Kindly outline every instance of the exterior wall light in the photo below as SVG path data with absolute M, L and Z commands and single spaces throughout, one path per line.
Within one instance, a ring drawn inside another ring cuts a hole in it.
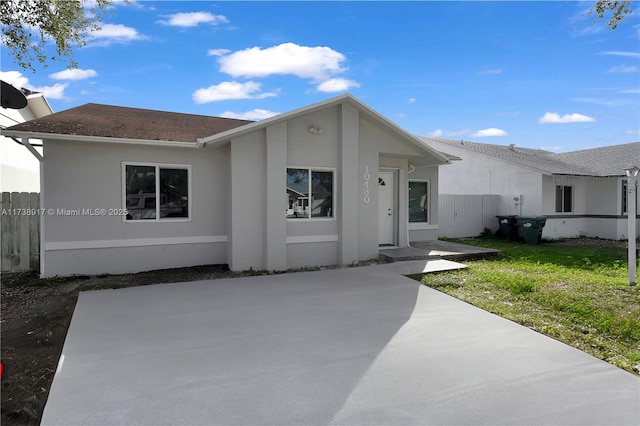
M 317 125 L 313 125 L 309 128 L 309 132 L 316 135 L 321 135 L 323 134 L 323 130 Z

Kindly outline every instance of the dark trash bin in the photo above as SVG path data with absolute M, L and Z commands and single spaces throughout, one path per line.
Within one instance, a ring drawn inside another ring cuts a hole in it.
M 546 217 L 542 216 L 531 217 L 521 216 L 516 217 L 518 235 L 522 238 L 526 244 L 531 244 L 533 245 L 540 244 L 542 237 L 542 231 L 546 223 Z
M 498 234 L 509 240 L 516 241 L 518 240 L 518 227 L 516 219 L 517 215 L 513 215 L 499 216 L 501 215 L 495 217 L 497 217 L 499 221 L 499 225 Z

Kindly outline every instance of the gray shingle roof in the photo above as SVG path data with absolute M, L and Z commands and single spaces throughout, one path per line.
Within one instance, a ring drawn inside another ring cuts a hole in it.
M 624 169 L 631 164 L 640 165 L 640 142 L 561 153 L 555 153 L 543 150 L 518 147 L 516 146 L 496 145 L 457 140 L 453 140 L 431 137 L 420 137 L 426 144 L 436 148 L 429 142 L 433 141 L 475 152 L 510 162 L 519 165 L 536 169 L 546 174 L 565 175 L 594 176 L 600 177 L 611 176 L 625 176 Z
M 12 126 L 8 130 L 42 133 L 106 137 L 129 139 L 187 142 L 194 142 L 199 138 L 203 138 L 251 123 L 253 121 L 198 115 L 159 111 L 89 103 L 84 105 L 59 112 Z

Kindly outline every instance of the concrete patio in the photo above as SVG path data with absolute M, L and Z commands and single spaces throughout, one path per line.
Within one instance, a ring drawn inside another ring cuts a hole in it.
M 81 293 L 78 301 L 43 416 L 43 425 L 78 424 L 140 425 L 185 424 L 264 425 L 474 424 L 639 425 L 640 378 L 559 342 L 422 285 L 402 275 L 427 269 L 429 263 L 455 267 L 455 262 L 437 259 L 394 263 L 365 267 L 138 287 Z

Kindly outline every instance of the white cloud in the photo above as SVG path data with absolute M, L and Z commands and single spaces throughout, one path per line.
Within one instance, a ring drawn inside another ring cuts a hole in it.
M 223 56 L 231 52 L 230 50 L 226 49 L 210 49 L 207 51 L 207 55 L 210 56 Z
M 601 55 L 607 55 L 620 56 L 634 58 L 640 58 L 640 53 L 636 52 L 618 51 L 607 51 L 603 52 L 600 52 Z
M 43 93 L 46 98 L 51 99 L 64 99 L 65 97 L 64 91 L 68 87 L 68 83 L 57 83 L 52 86 L 36 86 L 28 87 L 31 91 Z
M 501 129 L 495 128 L 486 128 L 488 129 L 479 130 L 475 132 L 470 136 L 474 137 L 497 137 L 508 136 L 507 132 Z
M 345 79 L 339 78 L 334 78 L 327 80 L 318 85 L 317 90 L 320 92 L 325 92 L 325 93 L 346 91 L 353 87 L 360 87 L 359 83 L 352 80 Z
M 147 39 L 146 37 L 138 33 L 138 31 L 134 28 L 119 24 L 103 24 L 99 30 L 92 32 L 93 39 L 99 44 L 106 45 L 113 43 L 125 43 L 131 41 Z
M 471 131 L 467 129 L 463 130 L 453 131 L 441 129 L 436 129 L 435 131 L 428 133 L 428 136 L 437 137 L 443 137 L 447 138 L 458 137 L 468 135 L 472 132 Z
M 254 109 L 254 110 L 243 112 L 245 113 L 235 113 L 230 111 L 226 111 L 219 115 L 222 117 L 238 119 L 249 120 L 261 120 L 272 117 L 281 113 L 261 109 Z
M 553 112 L 546 112 L 543 116 L 538 119 L 540 124 L 554 123 L 563 124 L 567 123 L 586 122 L 593 122 L 596 120 L 594 118 L 584 115 L 576 113 L 571 114 L 567 114 L 563 116 Z
M 410 98 L 406 101 L 410 104 L 412 104 L 416 102 L 416 98 Z
M 254 47 L 234 52 L 219 58 L 220 71 L 235 77 L 264 77 L 276 74 L 292 74 L 302 78 L 309 78 L 321 82 L 347 70 L 342 65 L 347 58 L 342 54 L 328 47 L 318 46 L 314 47 L 302 46 L 290 42 L 263 49 Z
M 640 88 L 632 88 L 630 89 L 626 89 L 620 90 L 620 93 L 627 94 L 640 94 Z
M 156 21 L 159 23 L 165 25 L 183 27 L 194 27 L 203 24 L 217 25 L 230 22 L 224 15 L 215 15 L 208 12 L 191 12 L 189 13 L 179 13 L 163 16 L 169 19 Z
M 620 99 L 593 98 L 570 98 L 570 100 L 577 102 L 588 103 L 605 106 L 613 106 L 620 105 Z
M 638 71 L 638 68 L 635 66 L 631 66 L 622 65 L 618 66 L 615 66 L 608 70 L 608 72 L 615 73 L 633 73 Z
M 67 69 L 62 71 L 51 74 L 50 73 L 50 77 L 56 80 L 81 80 L 94 77 L 98 75 L 96 71 L 92 69 L 85 70 L 79 69 Z
M 7 72 L 0 72 L 0 79 L 12 85 L 17 88 L 25 88 L 34 92 L 43 93 L 46 98 L 51 99 L 64 99 L 65 97 L 64 92 L 68 85 L 67 83 L 57 83 L 52 86 L 34 86 L 29 83 L 29 79 L 17 71 L 9 71 Z
M 29 79 L 21 74 L 20 72 L 16 71 L 10 71 L 4 72 L 0 71 L 0 79 L 13 86 L 17 88 L 27 88 L 29 84 Z
M 502 73 L 504 71 L 501 69 L 489 69 L 491 70 L 487 70 L 479 72 L 480 75 L 498 75 Z
M 251 81 L 243 83 L 233 81 L 231 82 L 225 82 L 196 90 L 192 95 L 194 102 L 199 104 L 225 100 L 248 99 L 259 99 L 276 96 L 278 92 L 261 92 L 261 83 Z

